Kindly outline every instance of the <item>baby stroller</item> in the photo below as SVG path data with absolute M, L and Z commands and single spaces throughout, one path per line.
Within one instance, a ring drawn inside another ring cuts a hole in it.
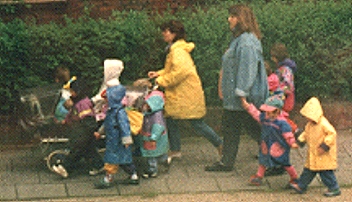
M 15 111 L 17 111 L 19 124 L 23 130 L 24 133 L 38 143 L 37 145 L 45 162 L 47 167 L 53 172 L 52 166 L 60 162 L 69 152 L 69 144 L 70 138 L 64 131 L 65 125 L 59 124 L 54 122 L 55 109 L 60 99 L 62 86 L 58 84 L 50 84 L 50 85 L 21 90 L 19 93 L 20 99 Z M 97 148 L 100 153 L 104 151 L 104 137 L 102 137 L 97 145 Z

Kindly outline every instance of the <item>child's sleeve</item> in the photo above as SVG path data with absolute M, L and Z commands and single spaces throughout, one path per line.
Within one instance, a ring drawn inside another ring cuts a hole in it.
M 119 129 L 121 134 L 122 144 L 126 145 L 134 143 L 131 135 L 130 124 L 126 113 L 124 109 L 119 109 L 117 113 L 117 120 Z
M 296 140 L 293 133 L 290 131 L 291 132 L 287 132 L 283 133 L 283 138 L 284 136 L 285 140 L 290 146 L 294 143 L 296 143 Z
M 282 135 L 287 143 L 288 145 L 292 146 L 292 144 L 296 143 L 296 140 L 294 134 L 292 133 L 292 129 L 290 125 L 285 121 L 282 125 L 281 128 L 283 132 Z
M 147 138 L 150 140 L 148 141 L 157 141 L 161 136 L 164 132 L 165 131 L 165 127 L 163 125 L 157 124 L 153 124 L 151 132 L 151 136 Z
M 246 109 L 249 114 L 257 121 L 260 122 L 260 116 L 261 112 L 252 104 L 251 103 L 247 109 Z
M 324 135 L 325 136 L 323 141 L 319 147 L 323 149 L 325 150 L 323 151 L 329 151 L 330 147 L 335 144 L 336 144 L 336 135 L 337 135 L 336 131 L 332 125 L 327 122 L 326 121 L 323 125 L 323 129 Z
M 305 135 L 304 131 L 300 130 L 299 130 L 294 133 L 294 134 L 296 141 L 296 143 L 300 146 L 298 147 L 303 147 L 305 144 Z

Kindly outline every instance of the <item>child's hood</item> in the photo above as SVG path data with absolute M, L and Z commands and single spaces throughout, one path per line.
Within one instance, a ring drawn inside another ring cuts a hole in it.
M 106 59 L 104 62 L 104 83 L 108 86 L 116 86 L 120 84 L 119 79 L 120 75 L 124 68 L 123 62 L 121 60 L 115 59 Z
M 297 70 L 297 66 L 295 62 L 296 61 L 294 61 L 291 59 L 287 58 L 281 62 L 279 62 L 279 66 L 285 66 L 289 67 L 292 71 L 294 74 Z
M 300 111 L 301 114 L 306 117 L 318 123 L 320 119 L 323 115 L 323 110 L 319 100 L 315 97 L 312 97 L 307 101 Z
M 148 104 L 151 109 L 151 113 L 152 113 L 163 110 L 164 106 L 164 102 L 163 97 L 162 97 L 158 95 L 153 95 L 155 96 L 150 96 L 150 97 L 146 99 L 146 103 Z

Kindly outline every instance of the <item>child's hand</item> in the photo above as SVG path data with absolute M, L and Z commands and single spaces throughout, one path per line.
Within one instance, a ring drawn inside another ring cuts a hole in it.
M 100 139 L 101 135 L 97 132 L 94 132 L 94 135 L 97 140 Z
M 297 143 L 293 143 L 291 146 L 291 148 L 299 148 L 299 145 Z
M 319 147 L 318 146 L 318 150 L 317 148 L 318 155 L 321 155 L 325 153 L 325 150 L 323 148 Z

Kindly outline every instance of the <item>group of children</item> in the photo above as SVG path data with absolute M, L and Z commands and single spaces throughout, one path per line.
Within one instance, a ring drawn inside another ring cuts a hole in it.
M 114 185 L 113 178 L 120 166 L 130 176 L 126 179 L 118 183 L 123 184 L 139 185 L 139 177 L 137 173 L 137 169 L 133 161 L 134 154 L 138 154 L 145 158 L 147 163 L 144 167 L 142 178 L 157 177 L 159 162 L 167 164 L 168 139 L 165 121 L 163 115 L 164 101 L 163 92 L 153 89 L 148 81 L 140 82 L 134 84 L 147 90 L 146 93 L 138 99 L 129 99 L 126 95 L 126 88 L 120 84 L 119 77 L 124 68 L 122 61 L 115 59 L 108 59 L 104 61 L 104 81 L 98 97 L 88 98 L 87 93 L 84 89 L 86 85 L 84 84 L 82 79 L 74 77 L 69 79 L 69 72 L 67 68 L 58 68 L 55 78 L 60 78 L 62 73 L 66 75 L 64 80 L 56 79 L 57 81 L 66 83 L 63 89 L 64 92 L 68 91 L 69 96 L 62 97 L 57 108 L 56 117 L 66 117 L 56 123 L 65 124 L 71 129 L 66 131 L 70 131 L 70 151 L 66 158 L 53 166 L 53 170 L 62 177 L 67 178 L 77 163 L 83 158 L 88 162 L 91 169 L 88 174 L 95 175 L 103 171 L 107 174 L 95 184 L 95 188 L 99 189 L 112 187 Z M 95 140 L 100 138 L 104 134 L 106 135 L 105 142 L 105 152 L 103 160 L 98 153 L 95 144 Z M 74 103 L 70 106 L 66 106 L 69 101 Z M 67 111 L 58 110 L 63 107 Z
M 123 68 L 123 64 L 120 60 L 108 59 L 104 62 L 104 82 L 98 97 L 90 99 L 85 94 L 82 81 L 74 77 L 69 80 L 66 77 L 66 89 L 70 89 L 70 99 L 64 98 L 59 103 L 65 103 L 66 115 L 64 119 L 57 121 L 73 126 L 72 134 L 79 138 L 74 138 L 70 153 L 63 163 L 54 166 L 53 170 L 62 176 L 67 177 L 70 169 L 80 158 L 85 157 L 91 163 L 92 175 L 104 170 L 107 174 L 94 186 L 99 189 L 113 187 L 113 177 L 120 167 L 129 174 L 128 179 L 124 180 L 121 184 L 139 184 L 139 178 L 136 167 L 133 162 L 134 152 L 147 159 L 147 166 L 142 174 L 143 178 L 156 177 L 158 173 L 158 163 L 162 162 L 167 165 L 168 141 L 166 126 L 163 115 L 164 99 L 163 92 L 151 89 L 151 85 L 147 80 L 136 81 L 135 86 L 147 87 L 149 90 L 142 100 L 134 98 L 132 104 L 126 94 L 126 88 L 118 81 Z M 289 58 L 285 44 L 275 44 L 271 50 L 271 59 L 278 69 L 272 70 L 269 62 L 266 63 L 270 96 L 262 106 L 258 109 L 252 104 L 242 99 L 243 108 L 256 120 L 260 123 L 262 127 L 259 154 L 259 166 L 256 174 L 250 177 L 250 185 L 261 185 L 267 169 L 280 166 L 286 170 L 290 177 L 289 186 L 299 193 L 304 193 L 316 174 L 320 175 L 323 183 L 328 187 L 328 191 L 323 194 L 327 196 L 336 196 L 341 194 L 334 172 L 337 167 L 336 132 L 334 128 L 324 116 L 320 101 L 314 96 L 306 102 L 300 112 L 308 121 L 302 133 L 297 126 L 289 117 L 289 112 L 294 108 L 294 73 L 296 69 L 296 63 Z M 308 152 L 303 172 L 299 178 L 290 161 L 290 148 L 297 148 L 305 143 L 308 147 Z M 99 157 L 94 146 L 94 139 L 100 137 L 102 133 L 106 133 L 106 150 L 103 162 Z M 104 123 L 100 128 L 98 122 L 102 120 L 94 117 L 98 114 L 94 106 L 98 106 L 98 100 L 103 101 L 100 108 L 104 110 Z M 72 100 L 73 104 L 69 108 L 66 100 Z
M 321 104 L 317 98 L 313 97 L 308 100 L 300 111 L 300 112 L 308 121 L 302 133 L 298 128 L 296 124 L 289 118 L 289 112 L 294 108 L 294 73 L 296 70 L 296 63 L 289 58 L 285 44 L 278 43 L 273 46 L 271 50 L 271 59 L 277 68 L 273 72 L 268 61 L 266 65 L 268 74 L 268 82 L 270 95 L 262 106 L 258 109 L 244 98 L 242 100 L 242 106 L 251 116 L 261 124 L 261 138 L 259 146 L 259 167 L 256 174 L 250 177 L 250 185 L 261 185 L 265 173 L 268 168 L 282 167 L 286 170 L 290 177 L 289 186 L 297 192 L 301 194 L 305 192 L 308 186 L 317 174 L 319 174 L 324 184 L 328 189 L 323 195 L 329 197 L 336 196 L 341 194 L 334 171 L 337 167 L 336 132 L 334 128 L 324 116 Z M 308 147 L 308 152 L 303 172 L 299 178 L 295 169 L 290 163 L 290 148 L 300 148 L 305 142 Z

